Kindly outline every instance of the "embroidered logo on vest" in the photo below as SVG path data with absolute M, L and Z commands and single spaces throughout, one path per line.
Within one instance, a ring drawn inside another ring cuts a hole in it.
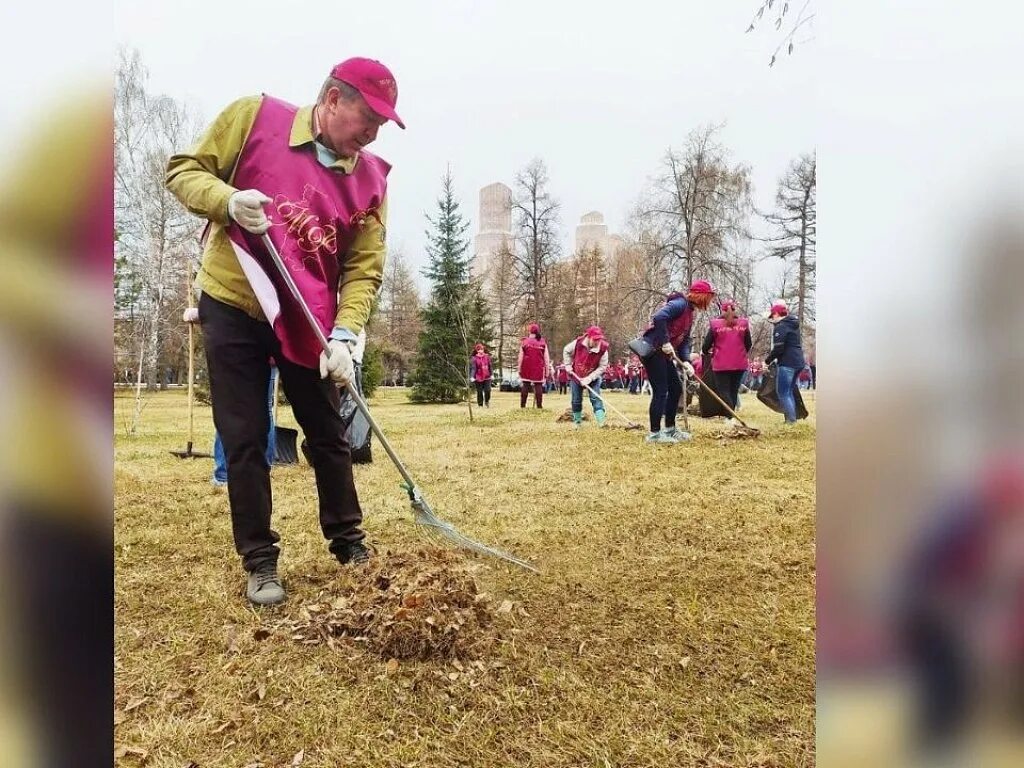
M 274 197 L 273 207 L 280 221 L 275 221 L 271 215 L 271 226 L 285 226 L 287 232 L 294 240 L 299 249 L 313 257 L 321 251 L 332 256 L 336 255 L 338 246 L 337 241 L 337 227 L 332 223 L 322 223 L 319 216 L 310 211 L 313 195 L 320 195 L 330 206 L 330 199 L 307 183 L 303 190 L 303 195 L 301 201 L 293 201 L 280 194 Z

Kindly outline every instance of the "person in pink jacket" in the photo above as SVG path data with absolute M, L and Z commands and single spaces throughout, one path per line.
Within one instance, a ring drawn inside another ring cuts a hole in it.
M 752 345 L 748 318 L 738 316 L 736 302 L 727 299 L 721 302 L 721 316 L 711 320 L 709 329 L 702 346 L 702 353 L 711 354 L 711 366 L 719 394 L 735 411 L 739 406 L 739 391 L 743 376 L 748 366 L 747 354 Z
M 546 341 L 541 334 L 538 324 L 532 322 L 528 329 L 528 335 L 522 339 L 518 360 L 518 370 L 521 383 L 521 408 L 525 408 L 530 390 L 534 391 L 534 403 L 536 408 L 542 408 L 544 383 L 547 375 L 551 368 L 551 360 Z

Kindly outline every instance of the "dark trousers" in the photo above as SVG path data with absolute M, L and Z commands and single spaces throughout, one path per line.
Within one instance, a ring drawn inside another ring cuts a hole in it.
M 650 432 L 658 432 L 661 428 L 662 417 L 666 428 L 674 427 L 680 398 L 682 391 L 682 385 L 678 374 L 669 358 L 658 350 L 643 361 L 652 390 L 651 402 L 649 408 Z
M 31 764 L 45 768 L 111 766 L 111 744 L 114 736 L 110 712 L 99 704 L 112 701 L 114 689 L 111 671 L 114 612 L 114 562 L 110 522 L 100 523 L 109 509 L 90 509 L 86 500 L 81 507 L 54 510 L 16 501 L 6 504 L 0 526 L 0 545 L 4 551 L 5 631 L 16 635 L 17 643 L 3 651 L 17 655 L 17 666 L 11 670 L 30 692 L 18 700 L 31 725 L 37 760 Z
M 566 382 L 558 382 L 558 391 L 559 395 L 567 393 L 568 383 Z
M 477 403 L 480 408 L 489 403 L 491 390 L 491 380 L 486 380 L 484 381 L 476 381 L 475 383 L 477 398 Z
M 202 294 L 198 307 L 207 359 L 214 423 L 222 439 L 227 459 L 228 489 L 235 547 L 247 572 L 277 560 L 279 535 L 271 529 L 272 504 L 269 467 L 265 459 L 269 419 L 266 402 L 266 384 L 270 372 L 269 357 L 277 362 L 281 384 L 305 437 L 314 470 L 319 500 L 319 518 L 322 531 L 335 555 L 365 537 L 359 526 L 363 519 L 353 478 L 351 454 L 339 410 L 341 396 L 332 381 L 321 379 L 317 370 L 299 366 L 282 358 L 277 338 L 269 324 L 249 317 L 246 313 Z
M 521 383 L 521 408 L 525 408 L 531 387 L 534 394 L 534 402 L 536 408 L 541 408 L 543 399 L 543 382 L 538 382 L 534 383 L 523 381 Z
M 723 400 L 734 410 L 738 409 L 739 403 L 739 393 L 740 387 L 745 371 L 740 370 L 738 371 L 715 371 L 714 375 L 719 393 Z

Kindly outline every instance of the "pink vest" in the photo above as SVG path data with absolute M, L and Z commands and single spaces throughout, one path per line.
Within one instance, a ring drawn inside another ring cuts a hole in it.
M 487 353 L 476 354 L 472 357 L 475 364 L 474 381 L 481 382 L 488 381 L 491 377 L 491 358 Z
M 522 340 L 523 360 L 519 372 L 520 378 L 527 381 L 536 382 L 543 382 L 545 378 L 544 361 L 545 357 L 546 341 L 542 338 L 538 340 L 531 335 Z
M 378 211 L 386 193 L 386 178 L 391 166 L 376 156 L 362 150 L 352 175 L 322 167 L 310 145 L 288 146 L 297 107 L 265 95 L 239 159 L 232 183 L 237 189 L 259 189 L 274 200 L 264 208 L 271 223 L 268 233 L 326 337 L 333 329 L 338 307 L 338 286 L 342 263 L 358 231 L 368 217 L 379 217 Z M 316 369 L 321 348 L 300 309 L 288 291 L 258 238 L 232 222 L 226 230 L 244 271 L 269 322 L 280 340 L 283 357 L 297 364 Z
M 673 347 L 678 347 L 689 333 L 692 327 L 693 311 L 693 307 L 687 301 L 687 305 L 681 315 L 667 323 L 667 332 L 669 341 Z M 668 295 L 665 301 L 659 309 L 669 302 L 679 298 L 685 298 L 685 294 L 675 292 Z M 654 328 L 653 322 L 646 327 L 645 334 Z
M 572 368 L 574 373 L 580 377 L 584 377 L 596 370 L 603 355 L 609 347 L 608 343 L 605 341 L 600 342 L 599 347 L 597 351 L 591 351 L 583 342 L 583 337 L 577 337 L 573 355 Z
M 712 371 L 741 371 L 746 369 L 748 364 L 744 339 L 748 326 L 747 318 L 737 318 L 734 325 L 730 327 L 723 318 L 716 318 L 711 320 L 711 329 L 714 335 L 714 343 L 712 361 Z

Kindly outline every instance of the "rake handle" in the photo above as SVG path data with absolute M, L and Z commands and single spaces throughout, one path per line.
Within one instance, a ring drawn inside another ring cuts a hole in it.
M 719 395 L 698 376 L 695 376 L 696 381 L 707 391 L 711 394 L 718 403 L 734 418 L 745 428 L 751 429 L 735 411 L 728 405 L 722 399 Z M 682 370 L 682 362 L 673 350 L 672 356 L 673 360 L 676 365 L 677 369 Z
M 261 237 L 261 241 L 273 261 L 278 272 L 292 296 L 299 306 L 311 329 L 315 334 L 324 352 L 329 353 L 329 342 L 309 308 L 271 239 L 264 233 Z M 416 499 L 416 484 L 407 470 L 392 448 L 389 442 L 370 413 L 365 402 L 354 386 L 347 386 L 349 395 L 370 426 L 372 431 L 407 484 L 410 499 Z
M 583 387 L 590 393 L 601 401 L 605 406 L 609 408 L 621 418 L 627 422 L 631 426 L 639 426 L 603 398 L 600 393 L 593 389 L 588 385 L 583 383 L 579 376 L 575 374 L 575 372 L 570 369 L 570 373 L 576 380 Z

